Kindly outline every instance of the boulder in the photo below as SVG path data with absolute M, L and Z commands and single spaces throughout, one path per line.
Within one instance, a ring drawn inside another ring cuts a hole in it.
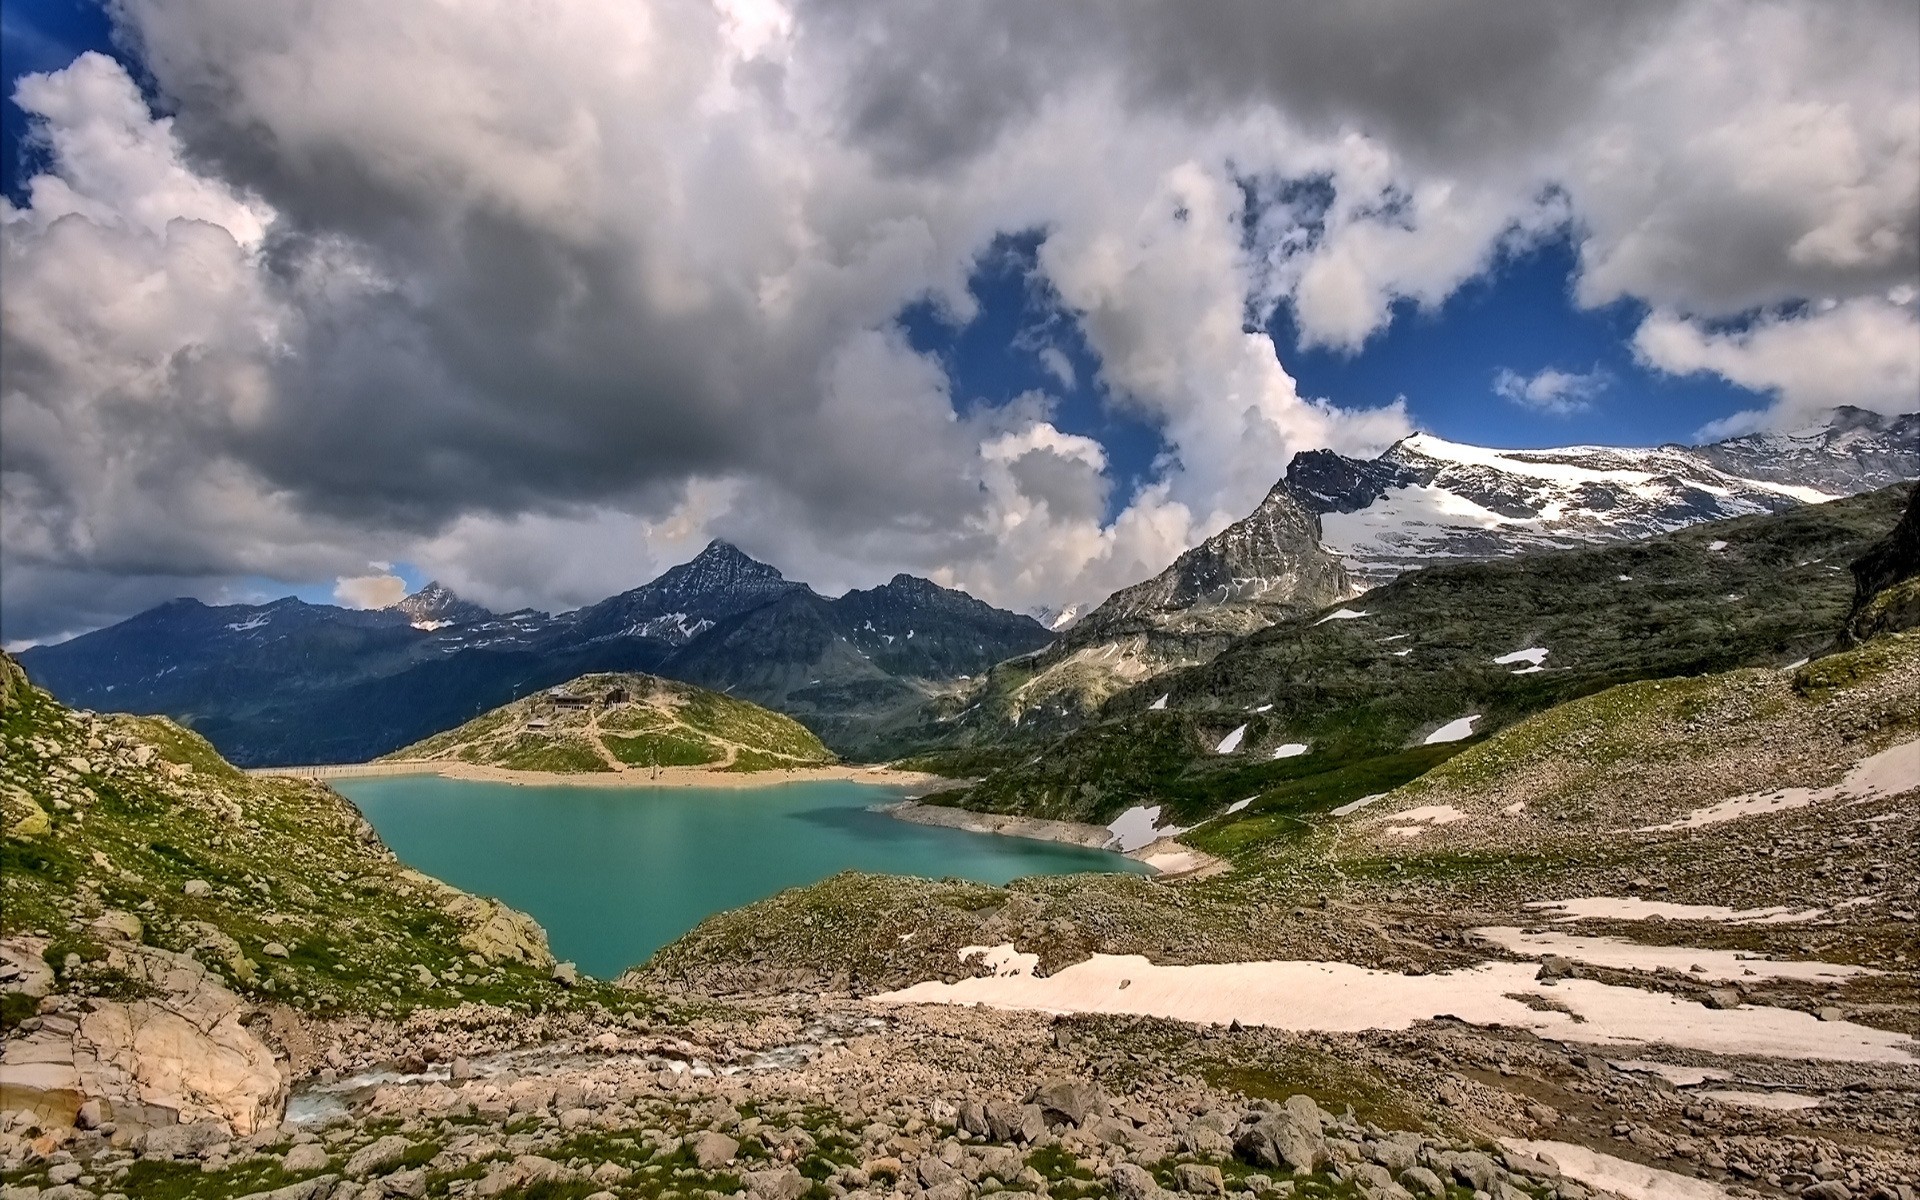
M 1234 1146 L 1237 1157 L 1257 1167 L 1285 1168 L 1298 1172 L 1313 1172 L 1326 1165 L 1331 1156 L 1317 1120 L 1309 1127 L 1295 1112 L 1284 1111 L 1254 1113 L 1242 1127 Z
M 363 1147 L 348 1158 L 343 1173 L 349 1178 L 359 1178 L 383 1172 L 398 1164 L 407 1152 L 411 1144 L 407 1138 L 396 1134 L 383 1136 Z
M 324 1146 L 315 1141 L 292 1146 L 283 1157 L 283 1169 L 292 1174 L 298 1174 L 318 1170 L 325 1167 L 330 1158 Z
M 1128 1161 L 1115 1165 L 1109 1182 L 1115 1195 L 1121 1200 L 1157 1200 L 1166 1194 L 1146 1169 Z
M 1477 1151 L 1459 1153 L 1454 1157 L 1451 1167 L 1452 1174 L 1459 1183 L 1479 1191 L 1490 1191 L 1499 1176 L 1499 1169 L 1490 1157 Z
M 758 1200 L 798 1200 L 810 1188 L 810 1181 L 797 1170 L 791 1167 L 779 1167 L 747 1173 L 744 1180 L 748 1194 Z
M 323 1200 L 331 1194 L 338 1177 L 331 1175 L 324 1175 L 271 1190 L 252 1193 L 243 1196 L 239 1200 Z
M 1401 1172 L 1400 1183 L 1415 1196 L 1432 1198 L 1430 1200 L 1443 1200 L 1446 1195 L 1446 1185 L 1436 1173 L 1424 1166 L 1413 1166 Z
M 687 1146 L 697 1165 L 704 1170 L 712 1171 L 733 1162 L 739 1151 L 739 1144 L 735 1139 L 713 1131 L 703 1131 L 688 1139 Z
M 1084 1080 L 1070 1077 L 1056 1079 L 1043 1083 L 1029 1099 L 1038 1106 L 1044 1119 L 1050 1124 L 1063 1124 L 1079 1127 L 1092 1115 L 1105 1107 L 1104 1098 L 1096 1086 Z
M 1175 1168 L 1175 1177 L 1180 1191 L 1198 1195 L 1223 1195 L 1225 1191 L 1224 1179 L 1219 1167 L 1204 1164 L 1182 1163 Z

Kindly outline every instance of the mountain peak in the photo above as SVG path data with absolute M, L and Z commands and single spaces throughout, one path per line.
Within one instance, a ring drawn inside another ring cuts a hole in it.
M 433 580 L 392 606 L 394 610 L 405 614 L 417 628 L 435 629 L 446 625 L 482 620 L 493 615 L 491 611 L 480 605 L 464 599 L 438 580 Z

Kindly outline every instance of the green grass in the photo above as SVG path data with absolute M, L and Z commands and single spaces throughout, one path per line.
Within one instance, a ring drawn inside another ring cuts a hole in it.
M 713 743 L 693 737 L 668 733 L 649 733 L 627 736 L 602 733 L 601 740 L 620 761 L 632 766 L 688 766 L 703 765 L 719 761 L 724 757 L 724 750 Z

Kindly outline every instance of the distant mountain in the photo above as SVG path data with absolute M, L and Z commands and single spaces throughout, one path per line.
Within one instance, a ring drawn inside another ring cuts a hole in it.
M 1283 485 L 1276 485 L 1252 513 L 1187 551 L 1156 576 L 1120 590 L 1071 625 L 1040 653 L 1011 660 L 996 667 L 986 684 L 971 693 L 969 706 L 946 717 L 989 735 L 1007 728 L 1075 722 L 1116 692 L 1165 671 L 1204 662 L 1234 638 L 1354 594 L 1355 588 L 1340 560 L 1320 545 L 1320 520 Z
M 630 591 L 572 613 L 493 613 L 435 582 L 387 610 L 354 610 L 287 599 L 264 605 L 209 606 L 193 600 L 176 600 L 104 629 L 20 654 L 20 662 L 40 684 L 71 705 L 169 715 L 193 726 L 235 761 L 245 765 L 362 760 L 427 737 L 503 704 L 591 671 L 657 671 L 777 706 L 787 704 L 851 746 L 898 705 L 940 691 L 1006 657 L 1043 646 L 1051 636 L 1038 623 L 908 575 L 832 601 L 718 540 L 693 559 Z
M 805 585 L 786 580 L 778 570 L 748 556 L 726 541 L 714 540 L 691 561 L 672 568 L 650 582 L 579 611 L 574 627 L 578 636 L 589 640 L 624 637 L 655 638 L 676 646 L 686 644 L 724 618 L 753 609 L 789 593 L 805 589 Z
M 675 654 L 661 666 L 664 673 L 750 698 L 801 718 L 833 744 L 867 749 L 930 696 L 948 692 L 956 682 L 987 671 L 998 661 L 1046 646 L 1052 636 L 1033 619 L 994 608 L 968 595 L 903 573 L 884 585 L 829 600 L 803 588 L 730 619 Z
M 1078 602 L 1057 606 L 1039 606 L 1031 610 L 1029 614 L 1051 632 L 1059 633 L 1072 627 L 1092 605 Z
M 1375 460 L 1350 459 L 1327 450 L 1305 451 L 1292 459 L 1283 482 L 1289 491 L 1322 518 L 1323 541 L 1366 586 L 1386 582 L 1405 570 L 1449 560 L 1486 560 L 1531 551 L 1646 538 L 1704 521 L 1785 510 L 1920 477 L 1920 413 L 1888 418 L 1854 408 L 1840 408 L 1821 425 L 1787 434 L 1756 434 L 1702 446 L 1667 445 L 1648 449 L 1584 446 L 1537 450 L 1500 450 L 1455 443 L 1424 433 L 1400 441 Z
M 430 631 L 450 625 L 476 623 L 494 618 L 496 614 L 480 605 L 461 598 L 440 582 L 433 581 L 391 607 L 408 617 L 414 628 Z

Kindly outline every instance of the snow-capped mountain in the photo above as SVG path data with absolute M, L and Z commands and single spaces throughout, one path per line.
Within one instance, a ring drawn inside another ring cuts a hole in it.
M 484 621 L 496 615 L 483 606 L 463 599 L 436 579 L 392 606 L 394 610 L 408 617 L 413 627 L 429 632 L 452 625 Z
M 1060 633 L 1072 627 L 1084 612 L 1092 606 L 1082 602 L 1075 602 L 1057 606 L 1042 605 L 1030 610 L 1028 614 L 1051 632 Z
M 1820 426 L 1785 434 L 1755 434 L 1702 446 L 1667 445 L 1651 448 L 1585 446 L 1532 450 L 1500 450 L 1456 443 L 1423 432 L 1403 440 L 1374 460 L 1352 459 L 1324 450 L 1298 453 L 1288 467 L 1283 486 L 1321 516 L 1322 541 L 1368 587 L 1386 582 L 1407 569 L 1453 560 L 1481 560 L 1536 550 L 1648 537 L 1697 523 L 1815 503 L 1920 476 L 1920 413 L 1891 418 L 1845 407 Z

